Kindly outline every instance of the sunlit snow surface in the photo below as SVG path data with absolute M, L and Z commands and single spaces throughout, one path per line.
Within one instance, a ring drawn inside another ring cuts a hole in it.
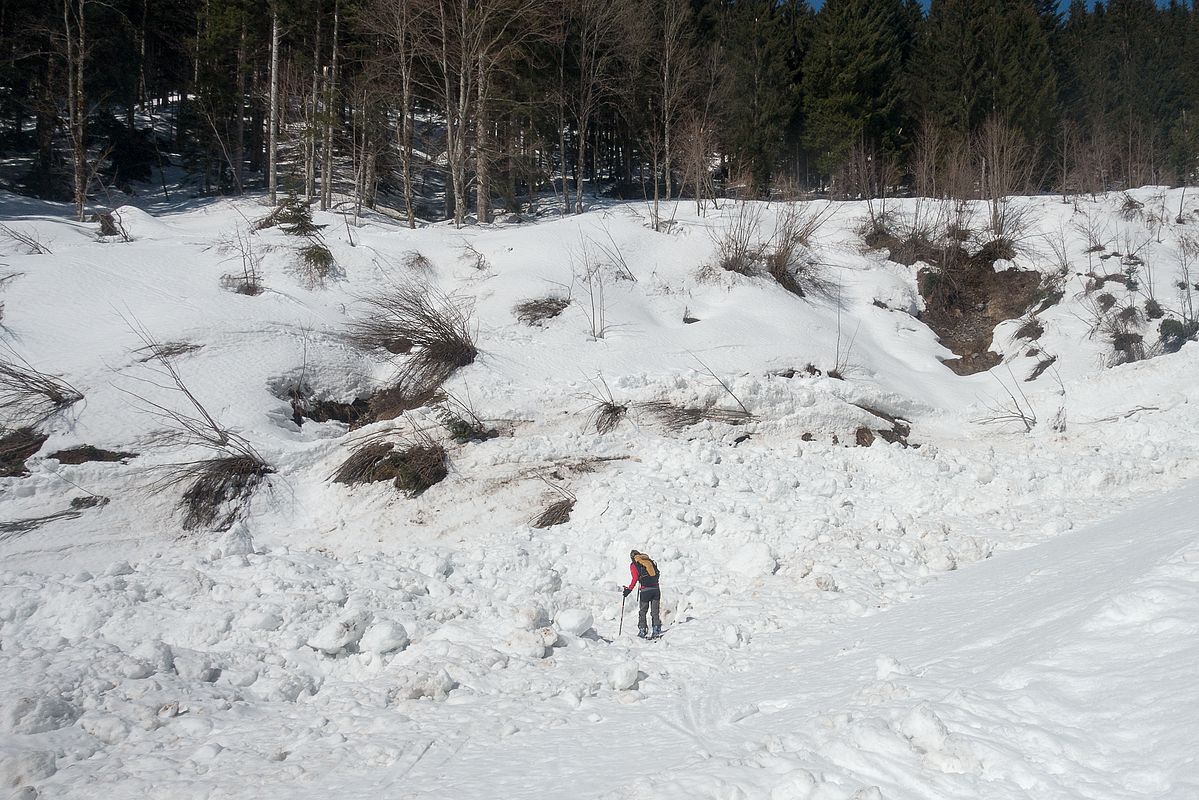
M 381 218 L 317 214 L 345 277 L 310 290 L 293 272 L 295 240 L 274 229 L 254 235 L 268 291 L 252 298 L 222 290 L 220 276 L 240 270 L 240 258 L 221 244 L 267 211 L 250 200 L 122 212 L 133 242 L 101 242 L 62 207 L 0 196 L 3 223 L 35 234 L 52 253 L 32 256 L 13 241 L 0 241 L 1 340 L 36 368 L 65 377 L 86 399 L 46 426 L 51 436 L 22 478 L 0 478 L 0 523 L 52 514 L 89 491 L 112 502 L 0 540 L 0 791 L 24 798 L 374 798 L 1071 798 L 1186 798 L 1198 796 L 1199 530 L 1199 348 L 1107 370 L 1103 336 L 1090 334 L 1085 272 L 1119 273 L 1121 259 L 1086 252 L 1095 230 L 1115 253 L 1138 247 L 1141 291 L 1176 309 L 1178 236 L 1199 224 L 1173 225 L 1180 192 L 1142 189 L 1140 217 L 1121 218 L 1122 197 L 1011 200 L 1034 208 L 1014 264 L 1049 274 L 1059 268 L 1049 241 L 1066 241 L 1072 266 L 1062 303 L 1042 313 L 1041 351 L 1059 357 L 1050 372 L 1024 383 L 1038 360 L 1005 322 L 994 341 L 1008 363 L 987 374 L 959 378 L 937 361 L 952 356 L 917 319 L 916 271 L 859 248 L 864 205 L 841 203 L 812 244 L 838 290 L 801 300 L 765 280 L 704 269 L 733 205 L 699 216 L 684 202 L 670 234 L 649 230 L 643 204 L 617 205 L 565 220 L 409 231 Z M 447 385 L 503 434 L 484 443 L 452 444 L 429 413 L 350 432 L 338 423 L 295 425 L 278 389 L 301 373 L 320 395 L 341 401 L 386 384 L 395 366 L 352 350 L 340 336 L 366 296 L 413 279 L 473 301 L 480 357 Z M 181 399 L 150 384 L 135 325 L 160 340 L 204 345 L 176 361 L 180 374 L 213 415 L 245 436 L 278 471 L 231 532 L 184 534 L 175 506 L 180 490 L 151 493 L 158 466 L 195 457 L 195 451 L 154 448 L 147 400 L 175 407 Z M 420 427 L 447 441 L 451 476 L 416 499 L 383 483 L 349 489 L 328 479 L 355 444 L 374 432 Z M 667 635 L 657 643 L 636 641 L 633 603 L 619 621 L 629 548 L 648 550 L 662 567 Z M 668 430 L 635 405 L 657 400 L 749 410 L 755 422 Z M 619 249 L 635 281 L 603 265 L 606 336 L 595 340 L 583 265 L 611 262 L 604 249 Z M 909 420 L 913 447 L 852 447 L 858 427 L 888 427 L 860 405 Z M 80 443 L 144 454 L 128 463 L 59 464 L 45 455 Z M 537 328 L 517 322 L 513 305 L 550 294 L 573 299 L 562 315 Z M 602 436 L 586 425 L 591 402 L 606 387 L 632 414 Z M 1012 390 L 1037 414 L 1034 430 L 981 424 Z M 547 480 L 578 497 L 568 524 L 537 530 L 528 524 L 556 497 Z M 762 239 L 770 239 L 781 206 L 762 207 Z M 805 374 L 842 363 L 847 381 Z M 487 258 L 485 270 L 463 255 L 467 242 Z M 409 266 L 418 250 L 433 267 Z

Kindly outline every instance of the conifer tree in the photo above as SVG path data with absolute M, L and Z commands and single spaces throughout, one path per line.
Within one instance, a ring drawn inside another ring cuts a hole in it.
M 902 145 L 904 108 L 901 75 L 909 45 L 909 15 L 901 0 L 828 0 L 817 16 L 810 49 L 804 61 L 804 107 L 807 143 L 816 152 L 819 166 L 827 173 L 841 164 L 853 144 L 863 140 L 884 151 L 897 152 Z

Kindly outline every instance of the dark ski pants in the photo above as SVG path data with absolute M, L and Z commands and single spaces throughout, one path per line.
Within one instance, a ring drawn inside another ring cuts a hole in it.
M 650 614 L 654 628 L 661 628 L 661 622 L 659 613 L 660 599 L 660 589 L 656 587 L 651 588 L 642 588 L 639 593 L 639 611 L 638 626 L 641 631 L 647 630 L 647 610 Z

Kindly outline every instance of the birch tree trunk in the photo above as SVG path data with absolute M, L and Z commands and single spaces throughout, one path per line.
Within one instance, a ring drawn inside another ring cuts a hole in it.
M 319 0 L 315 8 L 316 18 L 316 27 L 313 53 L 311 99 L 309 107 L 309 122 L 307 134 L 305 138 L 305 196 L 310 200 L 315 197 L 317 146 L 321 102 L 320 93 L 320 83 L 321 9 Z
M 322 157 L 321 200 L 321 210 L 327 210 L 332 206 L 333 185 L 333 139 L 334 125 L 337 115 L 335 100 L 337 88 L 339 54 L 338 49 L 340 0 L 335 0 L 334 5 L 331 64 L 326 92 L 324 139 Z
M 272 205 L 277 205 L 277 164 L 279 108 L 278 59 L 280 33 L 277 7 L 272 6 L 272 23 L 270 69 L 270 101 L 268 129 L 268 179 L 269 201 Z
M 75 215 L 78 221 L 84 221 L 86 197 L 88 185 L 86 103 L 84 88 L 86 45 L 85 11 L 87 0 L 63 0 L 63 17 L 66 48 L 69 128 L 72 147 L 73 165 L 73 184 Z

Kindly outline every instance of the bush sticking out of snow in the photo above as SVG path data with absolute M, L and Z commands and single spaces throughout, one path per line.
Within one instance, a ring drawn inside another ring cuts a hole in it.
M 0 357 L 0 430 L 16 428 L 34 428 L 83 399 L 83 394 L 62 380 L 34 368 L 9 348 L 10 359 Z
M 236 454 L 173 466 L 168 476 L 155 485 L 164 488 L 181 483 L 188 484 L 179 502 L 179 506 L 184 512 L 183 528 L 188 531 L 203 528 L 227 529 L 237 520 L 241 512 L 265 477 L 275 471 L 259 458 L 246 454 Z
M 448 473 L 445 463 L 445 450 L 438 444 L 431 442 L 413 445 L 401 450 L 392 442 L 374 441 L 361 446 L 352 453 L 333 475 L 333 482 L 350 485 L 391 480 L 397 488 L 415 496 L 444 479 Z
M 443 383 L 458 369 L 473 363 L 478 353 L 470 331 L 470 310 L 466 305 L 447 296 L 416 285 L 408 285 L 365 300 L 369 313 L 352 323 L 346 338 L 352 345 L 368 351 L 387 350 L 397 342 L 404 342 L 411 352 L 400 366 L 396 383 L 371 397 L 371 410 L 376 419 L 391 419 L 406 411 L 423 406 L 435 400 Z
M 547 296 L 525 301 L 514 307 L 513 312 L 518 321 L 529 326 L 541 326 L 544 322 L 557 317 L 571 304 L 569 299 L 553 296 Z
M 563 524 L 569 521 L 571 513 L 575 505 L 576 501 L 574 497 L 564 497 L 552 503 L 533 520 L 532 527 L 542 529 Z
M 636 404 L 636 408 L 649 414 L 670 430 L 678 431 L 695 425 L 703 421 L 707 421 L 735 426 L 746 424 L 754 419 L 752 415 L 741 409 L 729 409 L 713 407 L 707 408 L 696 408 L 680 406 L 665 400 L 643 402 Z

